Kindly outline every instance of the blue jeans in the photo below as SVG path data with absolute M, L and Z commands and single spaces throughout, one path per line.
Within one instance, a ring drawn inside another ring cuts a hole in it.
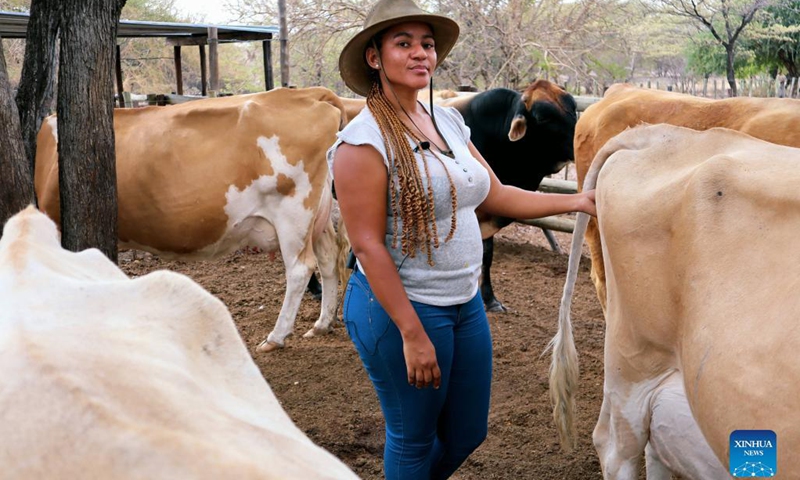
M 411 302 L 436 350 L 437 360 L 442 374 L 441 387 L 437 390 L 430 387 L 419 389 L 408 384 L 402 339 L 399 330 L 375 297 L 364 274 L 356 270 L 351 277 L 345 293 L 343 316 L 349 334 L 377 392 L 386 422 L 386 440 L 384 452 L 384 472 L 387 480 L 447 479 L 486 438 L 492 370 L 492 350 L 491 337 L 482 299 L 479 294 L 465 304 L 441 307 Z

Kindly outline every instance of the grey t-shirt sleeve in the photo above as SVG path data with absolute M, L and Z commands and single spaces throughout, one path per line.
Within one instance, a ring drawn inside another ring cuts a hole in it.
M 388 164 L 385 144 L 378 127 L 372 122 L 365 121 L 362 115 L 368 118 L 372 118 L 368 110 L 364 109 L 361 113 L 352 120 L 341 132 L 337 133 L 337 140 L 327 152 L 327 160 L 331 175 L 333 178 L 333 164 L 335 153 L 338 148 L 343 142 L 354 146 L 369 145 L 373 147 L 380 153 L 385 165 L 388 169 Z

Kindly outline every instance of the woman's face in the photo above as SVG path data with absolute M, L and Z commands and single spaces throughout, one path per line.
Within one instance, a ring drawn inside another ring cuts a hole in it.
M 428 24 L 421 22 L 406 22 L 389 28 L 383 34 L 380 44 L 380 58 L 374 48 L 368 48 L 366 54 L 369 65 L 375 68 L 380 64 L 382 69 L 395 88 L 404 87 L 414 90 L 420 90 L 428 87 L 429 83 L 437 62 L 433 32 Z M 386 82 L 384 75 L 380 75 L 381 81 Z

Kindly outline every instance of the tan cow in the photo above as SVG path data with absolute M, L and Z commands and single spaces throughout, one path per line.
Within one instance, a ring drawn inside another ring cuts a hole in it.
M 321 315 L 306 337 L 328 331 L 336 309 L 335 236 L 330 218 L 332 201 L 325 153 L 345 119 L 343 106 L 336 95 L 324 88 L 280 89 L 264 93 L 200 100 L 173 106 L 115 110 L 115 120 L 120 246 L 148 251 L 163 257 L 196 260 L 217 258 L 247 246 L 270 252 L 280 251 L 286 268 L 287 290 L 275 327 L 258 349 L 268 351 L 284 345 L 285 338 L 290 335 L 306 285 L 318 261 L 323 287 Z M 40 206 L 54 221 L 60 219 L 59 208 L 56 117 L 47 118 L 38 136 L 35 181 Z
M 596 154 L 608 140 L 628 128 L 643 124 L 654 124 L 665 123 L 700 130 L 721 127 L 738 130 L 760 139 L 787 146 L 800 147 L 800 100 L 770 98 L 733 98 L 721 100 L 711 100 L 687 95 L 656 90 L 642 89 L 626 84 L 617 84 L 610 87 L 601 101 L 589 107 L 578 119 L 575 132 L 575 160 L 579 186 L 583 184 L 584 179 Z M 606 296 L 604 266 L 602 260 L 600 239 L 594 219 L 589 224 L 586 236 L 592 259 L 592 275 L 601 305 L 605 308 Z
M 648 479 L 669 479 L 669 470 L 689 479 L 728 478 L 729 438 L 734 430 L 773 430 L 777 435 L 777 477 L 800 479 L 800 391 L 796 379 L 800 378 L 800 295 L 796 294 L 800 279 L 795 269 L 800 263 L 800 149 L 774 145 L 726 128 L 698 131 L 663 124 L 628 130 L 609 141 L 599 152 L 586 178 L 584 188 L 597 187 L 598 217 L 608 284 L 604 361 L 604 399 L 593 437 L 606 479 L 639 479 L 639 461 L 647 446 Z M 587 215 L 578 216 L 551 366 L 551 393 L 560 434 L 567 445 L 572 441 L 573 394 L 578 386 L 577 361 L 569 312 Z
M 0 397 L 0 462 L 3 479 L 85 478 L 112 479 L 357 479 L 351 470 L 328 452 L 314 444 L 288 417 L 248 353 L 224 304 L 187 277 L 164 270 L 131 280 L 96 249 L 75 253 L 61 249 L 56 225 L 31 206 L 7 222 L 0 245 L 0 369 L 4 372 Z

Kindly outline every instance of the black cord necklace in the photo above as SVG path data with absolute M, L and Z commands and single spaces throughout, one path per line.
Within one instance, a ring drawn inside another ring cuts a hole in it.
M 430 83 L 431 103 L 430 107 L 431 109 L 430 116 L 435 130 L 445 143 L 447 148 L 443 149 L 424 134 L 420 127 L 416 124 L 410 115 L 403 106 L 394 90 L 392 83 L 388 78 L 384 69 L 382 67 L 379 71 L 379 75 L 382 74 L 386 79 L 390 89 L 402 111 L 425 140 L 424 141 L 411 131 L 412 137 L 418 144 L 413 150 L 416 154 L 423 150 L 427 150 L 435 153 L 431 148 L 433 145 L 439 153 L 451 159 L 455 159 L 455 154 L 449 147 L 447 141 L 439 129 L 434 117 L 433 112 L 432 94 L 433 90 L 433 81 L 432 77 Z M 377 52 L 378 48 L 373 39 L 373 45 Z M 383 62 L 378 58 L 379 66 Z
M 427 150 L 432 151 L 430 146 L 434 146 L 439 153 L 452 159 L 455 158 L 454 152 L 449 148 L 443 149 L 424 134 L 420 127 L 416 124 L 408 113 L 403 108 L 403 111 L 422 137 L 426 140 L 422 141 L 417 137 L 418 145 L 414 150 L 414 152 L 418 152 L 421 150 Z M 449 147 L 446 140 L 439 130 L 434 120 L 434 127 L 439 135 L 445 143 L 445 145 Z

